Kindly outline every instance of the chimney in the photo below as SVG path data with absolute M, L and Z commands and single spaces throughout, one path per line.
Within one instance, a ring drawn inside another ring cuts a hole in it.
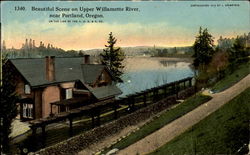
M 46 65 L 46 79 L 49 81 L 54 81 L 55 79 L 55 56 L 47 56 L 45 57 Z
M 84 64 L 90 64 L 90 55 L 84 55 Z

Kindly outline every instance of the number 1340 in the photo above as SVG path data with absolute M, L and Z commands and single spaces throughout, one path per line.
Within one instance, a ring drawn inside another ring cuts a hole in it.
M 15 6 L 15 11 L 25 11 L 25 7 L 23 6 Z

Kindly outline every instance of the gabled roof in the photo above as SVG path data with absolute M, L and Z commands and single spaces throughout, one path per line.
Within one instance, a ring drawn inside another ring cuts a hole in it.
M 10 59 L 11 62 L 28 82 L 29 82 L 32 87 L 35 87 L 43 85 L 48 85 L 54 83 L 59 83 L 71 81 L 75 81 L 79 80 L 83 83 L 85 83 L 89 84 L 94 82 L 101 73 L 102 71 L 105 67 L 104 65 L 96 64 L 83 64 L 83 58 L 81 57 L 75 57 L 71 58 L 55 58 L 55 79 L 54 81 L 50 81 L 46 80 L 45 65 L 45 58 L 27 59 Z
M 93 84 L 101 74 L 103 70 L 107 70 L 107 71 L 114 80 L 111 73 L 106 66 L 98 64 L 83 64 L 83 57 L 74 57 L 72 58 L 55 58 L 55 81 L 48 81 L 46 78 L 46 68 L 45 66 L 46 62 L 45 58 L 27 59 L 10 59 L 10 61 L 16 68 L 19 72 L 29 83 L 33 87 L 38 87 L 52 84 L 59 83 L 74 81 L 80 81 L 98 100 L 102 100 L 108 98 L 113 97 L 116 95 L 121 94 L 121 90 L 114 85 L 102 86 L 103 87 L 93 88 L 85 84 Z
M 114 85 L 108 85 L 106 86 L 94 88 L 90 88 L 90 92 L 92 92 L 92 93 L 98 100 L 102 100 L 107 98 L 108 97 L 115 97 L 113 96 L 118 95 L 122 93 L 121 90 Z
M 84 79 L 84 82 L 88 84 L 94 83 L 96 81 L 98 77 L 102 72 L 105 68 L 105 66 L 104 65 L 88 64 L 84 64 L 80 65 L 82 66 L 82 71 Z

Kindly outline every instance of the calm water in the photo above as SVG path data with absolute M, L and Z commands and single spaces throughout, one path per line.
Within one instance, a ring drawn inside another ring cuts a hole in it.
M 189 68 L 190 63 L 186 61 L 179 60 L 175 60 L 164 58 L 136 57 L 134 58 L 127 58 L 125 61 L 125 69 L 124 67 L 125 74 L 123 74 L 122 78 L 124 82 L 125 83 L 120 83 L 116 85 L 122 90 L 123 94 L 118 97 L 121 97 L 125 96 L 129 94 L 130 94 L 161 85 L 182 79 L 191 76 L 193 76 L 193 73 L 190 67 Z

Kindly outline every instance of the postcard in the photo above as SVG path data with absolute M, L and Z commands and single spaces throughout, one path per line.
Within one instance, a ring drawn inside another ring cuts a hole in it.
M 248 1 L 2 1 L 1 6 L 1 97 L 1 153 L 18 154 L 171 154 L 247 154 L 249 150 L 249 123 L 250 51 L 250 25 L 249 12 L 250 6 Z

